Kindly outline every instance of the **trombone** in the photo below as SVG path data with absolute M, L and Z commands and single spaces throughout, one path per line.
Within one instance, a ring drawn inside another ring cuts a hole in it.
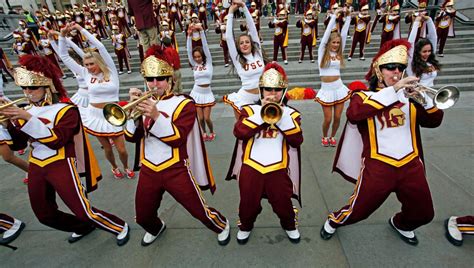
M 122 107 L 115 103 L 109 103 L 104 106 L 103 110 L 103 114 L 106 120 L 111 124 L 118 127 L 125 125 L 128 119 L 132 119 L 134 120 L 141 116 L 142 112 L 137 110 L 133 110 L 135 107 L 137 105 L 143 101 L 151 97 L 155 92 L 149 91 L 142 96 L 134 101 L 129 103 Z
M 28 96 L 24 96 L 26 97 L 23 97 L 5 104 L 1 105 L 0 107 L 0 111 L 7 108 L 15 105 L 19 103 L 26 102 L 28 102 L 30 98 Z M 1 115 L 0 116 L 0 123 L 2 123 L 8 120 L 9 120 L 9 118 L 5 116 Z M 27 107 L 22 108 L 26 110 L 29 108 Z

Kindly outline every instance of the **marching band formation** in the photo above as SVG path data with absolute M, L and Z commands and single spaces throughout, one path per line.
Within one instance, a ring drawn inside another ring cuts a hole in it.
M 143 1 L 141 8 L 151 7 L 152 17 L 139 13 L 130 0 L 126 9 L 119 0 L 109 1 L 104 9 L 94 2 L 81 8 L 77 5 L 63 13 L 46 9 L 36 11 L 37 32 L 22 19 L 14 34 L 13 50 L 18 56 L 18 66 L 14 69 L 2 49 L 0 63 L 2 72 L 12 78 L 22 88 L 25 98 L 13 102 L 5 96 L 0 80 L 0 152 L 4 160 L 27 172 L 28 193 L 33 211 L 40 222 L 52 228 L 71 233 L 68 242 L 73 244 L 97 228 L 116 235 L 117 246 L 125 245 L 131 236 L 128 224 L 118 217 L 93 206 L 86 195 L 96 189 L 102 174 L 89 140 L 92 135 L 99 141 L 115 179 L 133 179 L 139 171 L 135 202 L 136 222 L 146 231 L 140 244 L 149 246 L 166 230 L 166 223 L 157 215 L 163 194 L 167 192 L 193 216 L 216 234 L 219 245 L 229 244 L 231 223 L 219 210 L 209 206 L 202 194 L 202 190 L 216 191 L 215 182 L 204 142 L 217 139 L 210 113 L 216 102 L 212 89 L 213 63 L 207 40 L 212 19 L 223 51 L 225 68 L 230 65 L 242 82 L 239 91 L 223 96 L 223 101 L 232 107 L 236 121 L 234 126 L 235 146 L 225 180 L 237 179 L 240 192 L 239 217 L 237 240 L 241 245 L 247 243 L 261 208 L 261 198 L 267 198 L 290 242 L 299 243 L 298 211 L 291 201 L 294 197 L 301 205 L 301 147 L 303 140 L 300 112 L 288 105 L 287 91 L 289 79 L 284 68 L 277 63 L 280 49 L 284 65 L 288 64 L 287 52 L 290 7 L 281 1 L 277 1 L 275 16 L 269 18 L 268 26 L 274 29 L 273 61 L 269 61 L 262 47 L 261 22 L 265 5 L 260 1 L 251 2 L 248 8 L 242 0 L 209 3 L 203 0 L 193 3 L 175 0 Z M 418 245 L 415 229 L 430 222 L 435 214 L 426 176 L 420 132 L 420 127 L 435 128 L 442 123 L 444 109 L 451 107 L 459 97 L 458 89 L 450 85 L 437 90 L 431 89 L 441 68 L 436 56 L 442 57 L 447 38 L 453 36 L 455 12 L 453 0 L 445 0 L 438 15 L 433 19 L 427 16 L 427 1 L 420 0 L 418 9 L 407 13 L 405 22 L 411 24 L 408 39 L 401 39 L 400 28 L 401 11 L 397 1 L 377 1 L 375 20 L 370 17 L 367 0 L 359 0 L 359 11 L 354 11 L 350 0 L 341 5 L 332 0 L 324 21 L 325 29 L 319 40 L 318 19 L 321 9 L 318 1 L 297 1 L 295 11 L 300 14 L 296 26 L 301 34 L 299 64 L 304 60 L 307 47 L 310 62 L 315 62 L 313 49 L 319 41 L 316 55 L 321 85 L 314 100 L 322 106 L 323 114 L 321 146 L 337 147 L 333 169 L 356 186 L 345 207 L 329 214 L 320 231 L 321 238 L 328 241 L 338 228 L 366 219 L 394 192 L 401 204 L 401 211 L 389 219 L 389 224 L 402 240 L 411 245 Z M 378 22 L 382 28 L 380 48 L 365 77 L 369 87 L 359 81 L 344 86 L 340 70 L 345 67 L 345 48 L 350 28 L 354 25 L 351 48 L 346 59 L 350 62 L 359 44 L 359 59 L 365 61 L 364 48 Z M 128 105 L 119 104 L 120 74 L 132 72 L 127 41 L 130 37 L 139 39 L 138 47 L 145 90 L 130 88 Z M 446 220 L 446 234 L 449 241 L 458 246 L 462 244 L 462 234 L 474 234 L 474 216 L 453 217 Z M 7 245 L 17 238 L 25 227 L 25 223 L 5 214 L 0 214 L 0 245 Z M 184 48 L 187 52 L 187 60 L 193 72 L 194 85 L 189 95 L 181 94 L 181 60 L 177 51 Z M 61 67 L 63 63 L 74 75 L 78 84 L 76 93 L 69 99 L 61 79 L 66 77 Z M 345 101 L 349 101 L 344 129 L 339 144 L 336 138 Z M 118 69 L 103 43 L 102 39 L 111 39 L 119 65 Z M 134 165 L 130 166 L 125 141 L 135 144 Z M 14 155 L 14 151 L 24 150 L 29 144 L 31 150 L 28 162 Z M 73 214 L 60 211 L 55 201 L 56 193 Z M 239 16 L 245 19 L 238 34 L 233 25 Z M 178 47 L 177 34 L 186 35 L 186 45 Z M 114 147 L 119 156 L 119 165 L 114 156 Z M 18 107 L 20 101 L 26 101 L 28 106 Z M 151 18 L 152 28 L 144 26 Z

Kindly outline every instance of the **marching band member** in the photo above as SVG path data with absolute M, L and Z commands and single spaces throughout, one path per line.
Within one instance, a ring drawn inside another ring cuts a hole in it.
M 170 40 L 173 47 L 174 48 L 178 51 L 179 47 L 178 48 L 178 43 L 176 37 L 175 31 L 169 29 L 169 23 L 166 21 L 161 21 L 161 25 L 160 38 L 161 42 L 164 42 L 165 37 L 166 38 Z
M 118 75 L 123 74 L 123 64 L 125 61 L 125 65 L 127 69 L 127 73 L 129 74 L 133 71 L 131 71 L 129 59 L 130 53 L 128 49 L 127 44 L 126 35 L 122 32 L 120 30 L 119 26 L 115 24 L 113 25 L 112 26 L 112 33 L 111 37 L 112 41 L 112 45 L 114 46 L 114 50 L 118 60 L 119 64 L 119 70 Z
M 321 41 L 318 50 L 318 64 L 321 81 L 321 87 L 316 96 L 315 101 L 320 103 L 323 111 L 324 117 L 322 125 L 322 138 L 321 145 L 325 147 L 330 146 L 335 147 L 337 143 L 335 137 L 340 123 L 340 119 L 344 106 L 344 102 L 350 98 L 350 93 L 348 89 L 343 83 L 341 79 L 340 70 L 344 65 L 343 53 L 350 24 L 350 15 L 346 17 L 344 25 L 340 33 L 331 31 L 337 22 L 338 13 L 343 11 L 339 9 L 332 15 Z M 334 119 L 332 123 L 331 136 L 327 136 L 333 116 Z
M 337 150 L 333 170 L 338 172 L 346 179 L 356 184 L 353 195 L 349 199 L 349 204 L 337 211 L 330 214 L 320 232 L 321 237 L 326 240 L 331 238 L 337 228 L 366 219 L 394 192 L 401 203 L 401 211 L 389 219 L 389 224 L 403 241 L 411 245 L 418 245 L 418 240 L 413 230 L 430 222 L 434 216 L 433 204 L 426 176 L 420 132 L 420 127 L 434 128 L 440 126 L 444 111 L 436 109 L 431 98 L 426 98 L 427 104 L 423 106 L 407 98 L 405 88 L 412 86 L 419 79 L 412 76 L 401 79 L 402 71 L 407 67 L 409 43 L 405 40 L 399 39 L 386 42 L 374 58 L 370 69 L 366 76 L 370 90 L 353 93 L 347 112 L 347 122 L 341 142 Z
M 81 9 L 80 11 L 79 5 L 75 4 L 72 6 L 73 10 L 72 12 L 73 16 L 72 17 L 74 22 L 80 25 L 82 26 L 80 27 L 84 27 L 85 23 L 85 16 L 83 11 Z
M 205 29 L 205 31 L 208 31 L 207 20 L 206 1 L 206 0 L 198 0 L 199 4 L 198 5 L 198 17 L 201 24 L 203 24 L 203 29 Z
M 434 23 L 430 17 L 421 15 L 415 19 L 408 40 L 410 44 L 409 55 L 409 61 L 407 67 L 407 74 L 410 76 L 415 76 L 421 79 L 419 83 L 425 86 L 433 87 L 435 78 L 437 77 L 437 73 L 440 69 L 441 65 L 436 59 L 435 54 L 435 47 L 437 43 L 437 35 Z M 428 32 L 426 38 L 421 38 L 416 42 L 415 42 L 417 35 L 417 28 L 424 19 Z
M 122 5 L 121 0 L 116 0 L 116 4 L 115 4 L 117 16 L 118 18 L 118 25 L 121 33 L 125 35 L 125 37 L 127 37 L 131 35 L 131 31 L 129 27 L 129 20 L 125 7 Z
M 379 22 L 383 23 L 382 26 L 381 40 L 380 47 L 382 47 L 384 43 L 394 39 L 400 39 L 400 17 L 399 13 L 400 7 L 397 0 L 393 0 L 395 1 L 391 3 L 391 5 L 387 4 L 388 8 L 388 14 L 383 15 L 380 19 Z
M 31 43 L 32 42 L 27 42 L 23 37 L 23 33 L 21 32 L 14 31 L 13 33 L 13 37 L 15 40 L 12 46 L 13 46 L 13 50 L 18 56 L 19 57 L 28 54 L 35 54 L 35 52 L 34 48 Z
M 103 12 L 101 8 L 97 6 L 96 2 L 91 2 L 90 5 L 91 5 L 93 20 L 93 25 L 95 25 L 97 29 L 99 34 L 100 34 L 101 38 L 106 39 L 109 37 L 105 28 L 105 21 Z
M 0 245 L 7 245 L 13 242 L 21 233 L 25 227 L 26 225 L 25 223 L 17 219 L 5 214 L 1 213 L 0 214 L 0 234 L 3 234 L 0 238 Z
M 215 98 L 212 92 L 211 86 L 213 71 L 212 58 L 204 31 L 201 27 L 199 30 L 203 46 L 192 49 L 191 38 L 191 33 L 193 29 L 189 27 L 188 31 L 187 44 L 187 49 L 188 59 L 192 67 L 194 78 L 194 85 L 192 90 L 189 95 L 194 99 L 199 123 L 202 131 L 204 141 L 213 141 L 217 135 L 214 132 L 213 123 L 211 117 L 211 109 L 215 104 Z M 209 129 L 209 135 L 206 131 L 206 124 Z
M 83 123 L 87 133 L 97 137 L 104 150 L 105 155 L 112 167 L 112 173 L 117 180 L 125 177 L 116 164 L 112 148 L 109 139 L 113 141 L 118 152 L 127 178 L 132 179 L 135 175 L 133 171 L 128 168 L 128 154 L 125 146 L 122 128 L 113 126 L 105 120 L 103 113 L 103 108 L 106 103 L 115 102 L 119 101 L 119 80 L 117 70 L 114 62 L 104 45 L 92 36 L 89 32 L 78 25 L 79 24 L 69 25 L 62 29 L 59 39 L 59 46 L 60 56 L 63 61 L 69 62 L 69 67 L 74 73 L 78 74 L 86 80 L 89 97 L 89 106 L 84 110 L 85 114 Z M 99 53 L 95 52 L 86 52 L 83 59 L 84 67 L 75 62 L 69 55 L 67 51 L 65 36 L 71 29 L 75 29 L 81 32 L 89 41 L 99 48 Z
M 415 19 L 419 16 L 427 16 L 427 12 L 426 9 L 428 0 L 419 0 L 418 3 L 418 8 L 417 12 L 412 12 L 408 13 L 405 17 L 405 22 L 406 24 L 410 24 L 409 28 L 409 32 L 411 32 Z M 413 42 L 416 43 L 419 39 L 420 37 L 425 38 L 427 33 L 427 28 L 424 20 L 418 24 L 418 27 L 415 41 Z
M 474 215 L 461 216 L 463 217 L 452 216 L 445 220 L 446 237 L 450 243 L 456 246 L 462 246 L 463 242 L 463 234 L 474 235 Z
M 158 211 L 163 193 L 166 191 L 194 217 L 201 221 L 206 227 L 218 234 L 217 238 L 220 245 L 226 245 L 230 239 L 230 225 L 228 220 L 218 211 L 208 206 L 202 196 L 201 189 L 209 189 L 214 192 L 215 186 L 196 117 L 196 110 L 194 102 L 183 95 L 174 95 L 172 91 L 173 75 L 173 68 L 169 63 L 173 60 L 157 44 L 148 50 L 142 68 L 148 91 L 153 91 L 153 97 L 138 104 L 138 108 L 144 114 L 135 121 L 131 119 L 127 121 L 126 128 L 127 140 L 135 142 L 142 140 L 144 145 L 142 162 L 135 199 L 136 221 L 146 232 L 141 242 L 143 246 L 151 245 L 167 226 L 158 216 Z M 137 89 L 130 89 L 131 101 L 135 100 L 142 92 Z
M 176 23 L 178 23 L 182 32 L 184 32 L 184 30 L 182 22 L 182 15 L 177 2 L 172 2 L 170 5 L 170 11 L 169 18 L 170 16 L 171 29 L 174 31 L 176 31 Z
M 317 26 L 317 21 L 313 19 L 313 13 L 311 8 L 306 13 L 304 19 L 297 20 L 296 27 L 301 28 L 301 35 L 300 42 L 301 48 L 300 52 L 299 63 L 302 63 L 304 56 L 306 48 L 307 46 L 309 54 L 309 57 L 312 63 L 314 63 L 313 54 L 313 47 L 316 46 L 316 39 L 315 30 Z
M 229 51 L 226 39 L 226 26 L 228 18 L 227 14 L 223 19 L 223 23 L 219 20 L 216 25 L 216 29 L 215 30 L 217 34 L 220 34 L 220 46 L 223 50 L 224 58 L 224 63 L 225 63 L 224 67 L 228 67 L 229 65 Z
M 52 29 L 52 25 L 51 21 L 50 21 L 43 16 L 42 12 L 38 10 L 38 11 L 35 12 L 35 15 L 38 21 L 38 27 L 42 27 L 48 29 L 46 30 Z
M 269 22 L 269 28 L 275 28 L 273 39 L 273 61 L 277 61 L 279 48 L 282 52 L 282 57 L 284 61 L 285 65 L 288 64 L 286 51 L 288 44 L 288 40 L 289 36 L 288 31 L 288 26 L 287 11 L 283 8 L 278 14 L 278 18 L 276 18 L 272 21 Z
M 22 20 L 19 21 L 19 26 L 18 31 L 22 33 L 23 39 L 24 37 L 25 42 L 30 43 L 31 47 L 32 47 L 34 52 L 36 53 L 37 45 L 38 45 L 38 41 L 35 34 L 27 25 L 26 21 L 22 19 Z
M 139 31 L 137 29 L 135 25 L 133 26 L 132 27 L 133 33 L 132 35 L 135 40 L 137 40 L 137 46 L 136 46 L 139 53 L 140 63 L 143 62 L 144 58 L 144 52 L 143 45 L 141 43 Z
M 333 14 L 337 14 L 336 23 L 331 30 L 333 32 L 335 31 L 340 32 L 343 27 L 344 23 L 344 13 L 340 12 L 338 12 L 339 8 L 339 6 L 336 0 L 331 0 L 330 7 L 327 12 L 326 15 L 324 22 L 325 27 L 327 28 Z
M 62 76 L 62 79 L 65 79 L 67 77 L 63 72 L 59 64 L 56 53 L 55 52 L 52 48 L 51 42 L 47 36 L 48 31 L 46 28 L 42 27 L 39 30 L 40 38 L 38 46 L 39 51 L 48 59 L 55 65 L 56 65 L 61 72 Z
M 252 13 L 251 14 L 253 22 L 254 23 L 257 30 L 258 35 L 260 40 L 260 42 L 262 42 L 262 38 L 260 34 L 260 16 L 261 16 L 258 10 L 256 10 Z M 248 30 L 249 30 L 245 23 L 241 23 L 240 26 L 240 28 L 242 32 L 247 32 L 248 34 Z M 250 10 L 249 11 L 250 13 Z
M 239 216 L 239 230 L 237 234 L 237 242 L 244 245 L 248 240 L 256 219 L 261 210 L 261 199 L 265 195 L 280 220 L 281 225 L 291 242 L 298 243 L 300 239 L 300 234 L 298 230 L 295 211 L 290 198 L 295 197 L 299 202 L 300 182 L 300 167 L 299 162 L 300 146 L 303 141 L 300 113 L 286 104 L 285 92 L 288 86 L 287 76 L 283 68 L 273 61 L 272 63 L 267 64 L 259 82 L 261 102 L 248 105 L 242 107 L 241 115 L 234 127 L 234 134 L 238 140 L 233 154 L 232 161 L 226 180 L 238 179 L 240 193 Z M 263 107 L 268 103 L 281 104 L 281 119 L 272 126 L 261 115 Z
M 202 23 L 199 22 L 198 14 L 194 13 L 191 16 L 191 21 L 188 25 L 187 27 L 193 29 L 198 29 L 199 27 L 203 28 Z M 202 48 L 202 42 L 199 31 L 193 30 L 192 33 L 192 47 L 193 49 L 196 47 L 201 46 Z
M 444 48 L 448 37 L 455 37 L 454 23 L 456 15 L 456 11 L 453 6 L 454 6 L 454 0 L 445 0 L 442 6 L 441 11 L 436 18 L 437 32 L 439 39 L 438 56 L 443 57 L 444 55 Z
M 238 119 L 240 114 L 240 110 L 243 105 L 252 104 L 256 103 L 259 99 L 258 80 L 264 68 L 264 60 L 260 42 L 255 25 L 247 8 L 241 0 L 234 0 L 232 5 L 229 10 L 228 18 L 226 28 L 226 39 L 229 50 L 229 54 L 234 67 L 238 74 L 242 83 L 242 85 L 238 92 L 223 96 L 223 101 L 233 107 L 236 119 Z M 238 10 L 239 6 L 243 9 L 247 25 L 249 29 L 248 34 L 243 34 L 238 37 L 237 42 L 234 41 L 233 28 L 234 12 Z M 238 44 L 238 48 L 236 47 L 236 43 Z
M 9 118 L 8 129 L 13 139 L 12 148 L 24 148 L 30 139 L 32 150 L 29 159 L 28 175 L 30 179 L 28 185 L 28 190 L 31 207 L 40 222 L 54 229 L 69 232 L 73 232 L 68 241 L 73 243 L 81 239 L 96 228 L 102 229 L 116 235 L 118 246 L 124 245 L 129 240 L 129 231 L 127 223 L 114 215 L 98 209 L 92 206 L 86 196 L 86 191 L 82 185 L 79 176 L 80 172 L 86 175 L 87 193 L 97 188 L 97 182 L 101 177 L 99 167 L 83 131 L 79 113 L 75 106 L 67 103 L 67 94 L 60 80 L 60 73 L 57 67 L 44 57 L 25 55 L 20 58 L 19 63 L 22 66 L 15 69 L 15 81 L 18 86 L 22 87 L 24 94 L 28 96 L 32 106 L 28 111 L 14 106 L 8 107 L 0 112 Z M 55 200 L 56 192 L 74 215 L 63 212 L 59 210 Z
M 385 2 L 383 5 L 382 0 L 376 0 L 375 5 L 376 14 L 371 26 L 370 32 L 370 36 L 371 36 L 378 22 L 379 22 L 383 12 L 384 12 L 384 8 L 383 10 L 382 6 L 385 5 L 387 4 Z M 368 38 L 368 40 L 369 42 L 371 38 Z
M 368 40 L 368 34 L 370 30 L 370 25 L 371 17 L 368 11 L 369 7 L 366 0 L 362 0 L 360 3 L 360 13 L 352 17 L 351 22 L 352 25 L 355 25 L 355 29 L 350 52 L 348 58 L 350 62 L 354 52 L 354 51 L 359 42 L 360 54 L 359 60 L 365 60 L 364 54 L 364 50 L 365 44 Z

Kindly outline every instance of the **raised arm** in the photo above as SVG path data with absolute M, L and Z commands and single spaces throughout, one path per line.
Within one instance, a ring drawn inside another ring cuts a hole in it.
M 428 17 L 427 21 L 426 21 L 428 33 L 427 34 L 427 38 L 431 43 L 434 51 L 435 49 L 436 51 L 437 41 L 438 39 L 436 27 L 431 17 Z
M 345 21 L 341 31 L 341 41 L 342 51 L 344 51 L 349 29 L 351 21 L 351 17 L 350 15 L 345 17 Z
M 66 37 L 60 35 L 59 40 L 59 52 L 58 54 L 60 58 L 63 62 L 73 73 L 81 75 L 83 77 L 85 77 L 85 74 L 88 72 L 86 68 L 77 63 L 74 59 L 71 58 L 68 52 Z
M 237 72 L 240 72 L 242 68 L 240 63 L 237 59 L 237 55 L 238 55 L 235 43 L 233 32 L 233 26 L 234 12 L 231 7 L 229 10 L 227 22 L 226 27 L 226 31 L 225 36 L 229 52 L 229 55 L 232 61 L 235 68 L 236 68 Z
M 66 37 L 66 41 L 69 47 L 70 47 L 82 58 L 83 58 L 85 53 L 84 52 L 81 48 L 76 45 L 71 39 L 67 38 Z
M 246 5 L 245 4 L 242 8 L 244 11 L 245 17 L 249 35 L 251 36 L 253 42 L 258 44 L 258 48 L 261 49 L 260 39 L 254 22 L 250 13 Z
M 187 45 L 187 53 L 188 59 L 193 68 L 195 66 L 198 64 L 194 61 L 192 54 L 192 39 L 190 35 L 188 35 L 187 38 L 186 47 Z
M 413 72 L 412 65 L 414 50 L 415 42 L 419 26 L 420 22 L 419 18 L 414 20 L 409 36 L 408 41 L 410 44 L 410 48 L 408 52 L 408 57 L 407 74 L 410 76 L 414 75 Z
M 89 43 L 96 47 L 99 51 L 99 53 L 102 57 L 110 70 L 112 75 L 116 74 L 117 70 L 114 62 L 103 43 L 102 43 L 90 33 L 85 29 L 81 27 L 81 28 L 80 32 L 85 36 Z
M 203 30 L 200 31 L 201 40 L 203 48 L 204 53 L 206 57 L 206 65 L 208 66 L 212 66 L 212 56 L 210 52 L 206 37 L 206 36 Z
M 329 39 L 330 34 L 336 23 L 336 16 L 335 14 L 331 14 L 330 17 L 330 19 L 323 36 L 320 42 L 318 49 L 318 66 L 320 66 L 322 58 L 323 58 L 325 48 Z

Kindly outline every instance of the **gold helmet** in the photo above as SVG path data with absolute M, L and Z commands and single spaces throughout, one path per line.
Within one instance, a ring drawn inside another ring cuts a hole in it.
M 287 16 L 287 12 L 286 9 L 282 9 L 278 14 L 280 17 L 280 15 L 285 16 Z
M 147 56 L 142 63 L 141 68 L 141 72 L 144 78 L 153 77 L 172 77 L 174 73 L 174 69 L 170 63 L 171 61 L 159 45 L 153 45 L 146 52 Z
M 271 62 L 266 65 L 264 71 L 261 76 L 259 80 L 259 87 L 262 88 L 279 88 L 286 89 L 288 86 L 288 80 L 285 72 L 283 68 L 275 62 Z
M 396 39 L 384 43 L 380 49 L 377 55 L 373 58 L 370 70 L 366 75 L 366 80 L 370 81 L 375 74 L 379 81 L 383 81 L 383 77 L 380 67 L 386 64 L 395 63 L 402 64 L 406 66 L 408 63 L 408 57 L 409 59 L 408 50 L 411 45 L 407 40 L 400 39 Z

